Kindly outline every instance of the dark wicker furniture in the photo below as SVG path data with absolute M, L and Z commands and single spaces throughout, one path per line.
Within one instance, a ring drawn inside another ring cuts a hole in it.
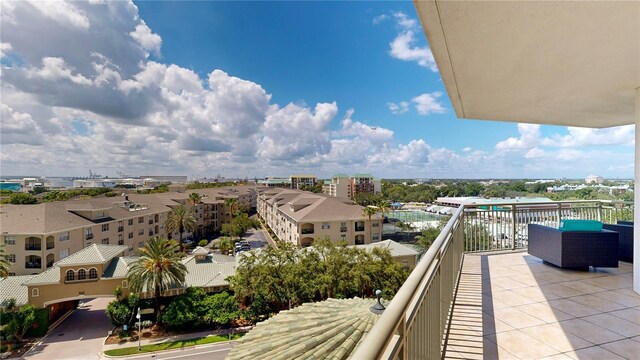
M 615 231 L 619 233 L 618 250 L 618 258 L 623 261 L 629 262 L 633 262 L 633 235 L 634 231 L 632 223 L 629 225 L 622 224 L 620 222 L 617 224 L 604 224 L 603 227 L 605 229 Z
M 534 224 L 528 224 L 528 253 L 556 266 L 566 268 L 586 268 L 590 266 L 599 267 L 618 267 L 618 233 L 610 230 L 594 231 L 561 231 L 555 228 Z

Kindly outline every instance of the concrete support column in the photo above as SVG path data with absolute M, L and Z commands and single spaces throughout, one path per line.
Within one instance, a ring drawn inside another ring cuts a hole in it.
M 640 205 L 640 126 L 640 87 L 636 89 L 635 96 L 636 101 L 635 142 L 635 169 L 634 204 L 634 229 L 633 274 L 633 287 L 634 291 L 640 294 Z

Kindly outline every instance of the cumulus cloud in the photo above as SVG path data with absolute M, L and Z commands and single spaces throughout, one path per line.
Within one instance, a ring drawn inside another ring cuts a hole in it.
M 149 52 L 154 52 L 156 55 L 160 55 L 160 51 L 162 40 L 160 36 L 151 32 L 151 30 L 144 21 L 135 26 L 135 31 L 130 32 L 129 35 L 144 49 Z
M 399 31 L 396 37 L 390 44 L 390 55 L 399 60 L 415 62 L 421 66 L 429 68 L 431 71 L 436 72 L 438 71 L 433 55 L 429 47 L 416 45 L 418 41 L 416 34 L 420 29 L 416 20 L 401 12 L 395 12 L 393 16 Z
M 543 139 L 543 143 L 548 146 L 567 147 L 590 146 L 613 145 L 633 145 L 635 137 L 635 125 L 622 126 L 602 129 L 595 129 L 572 127 L 567 128 L 569 134 L 563 136 L 557 135 Z
M 85 30 L 89 28 L 90 24 L 89 20 L 82 10 L 78 9 L 73 3 L 61 0 L 51 1 L 42 1 L 32 0 L 27 2 L 43 16 L 54 21 L 63 26 L 68 26 L 78 28 Z
M 534 124 L 523 124 L 519 123 L 518 126 L 519 137 L 511 137 L 503 141 L 498 142 L 495 146 L 496 150 L 523 149 L 529 149 L 534 147 L 538 145 L 541 141 L 540 136 L 540 125 Z
M 9 43 L 1 42 L 0 45 L 0 58 L 2 58 L 6 56 L 8 52 L 10 52 L 12 49 L 12 45 Z
M 396 103 L 391 102 L 387 103 L 387 106 L 392 113 L 395 114 L 400 114 L 405 113 L 409 111 L 409 103 L 405 101 L 400 101 L 402 102 Z
M 442 105 L 437 99 L 443 96 L 441 92 L 436 91 L 432 93 L 425 93 L 413 98 L 412 101 L 414 104 L 418 113 L 425 116 L 434 113 L 444 113 L 445 109 Z

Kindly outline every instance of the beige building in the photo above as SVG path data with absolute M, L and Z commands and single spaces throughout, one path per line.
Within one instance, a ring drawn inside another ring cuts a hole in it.
M 356 205 L 351 201 L 298 190 L 270 189 L 261 192 L 258 196 L 257 211 L 280 240 L 285 241 L 301 246 L 308 246 L 316 239 L 328 238 L 334 241 L 346 241 L 349 245 L 364 244 L 380 241 L 382 230 L 382 218 L 381 214 L 376 214 L 370 219 L 364 215 L 362 206 Z
M 328 182 L 323 185 L 323 193 L 333 197 L 337 197 L 345 199 L 354 199 L 357 193 L 377 193 L 381 192 L 381 181 L 368 174 L 358 174 L 351 176 L 344 174 L 337 174 L 331 177 L 331 182 Z
M 416 266 L 418 259 L 418 252 L 404 245 L 389 239 L 375 243 L 362 245 L 356 245 L 357 248 L 363 248 L 369 250 L 376 248 L 381 248 L 389 250 L 394 260 L 402 264 L 407 268 L 411 270 Z
M 294 189 L 300 189 L 304 186 L 315 186 L 317 180 L 317 176 L 315 175 L 299 174 L 297 175 L 292 175 L 290 176 L 291 188 Z
M 121 197 L 102 197 L 85 200 L 75 200 L 29 205 L 3 205 L 0 209 L 0 222 L 1 236 L 6 245 L 7 258 L 11 264 L 9 271 L 10 275 L 22 275 L 37 274 L 53 266 L 55 262 L 63 259 L 93 244 L 125 246 L 124 255 L 132 255 L 152 237 L 156 236 L 178 238 L 178 233 L 167 234 L 164 228 L 167 215 L 174 206 L 189 204 L 189 193 L 196 192 L 200 194 L 201 203 L 194 205 L 194 211 L 200 231 L 220 231 L 222 224 L 231 221 L 231 210 L 226 208 L 225 201 L 229 198 L 236 198 L 238 206 L 248 209 L 256 207 L 256 188 L 248 186 L 229 187 L 151 194 L 131 194 Z M 192 234 L 186 233 L 184 238 L 190 238 Z

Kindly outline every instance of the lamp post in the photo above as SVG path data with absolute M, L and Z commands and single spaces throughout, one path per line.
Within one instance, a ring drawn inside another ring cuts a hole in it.
M 138 351 L 142 350 L 141 349 L 141 320 L 140 307 L 138 307 L 137 311 L 136 318 L 138 321 Z

